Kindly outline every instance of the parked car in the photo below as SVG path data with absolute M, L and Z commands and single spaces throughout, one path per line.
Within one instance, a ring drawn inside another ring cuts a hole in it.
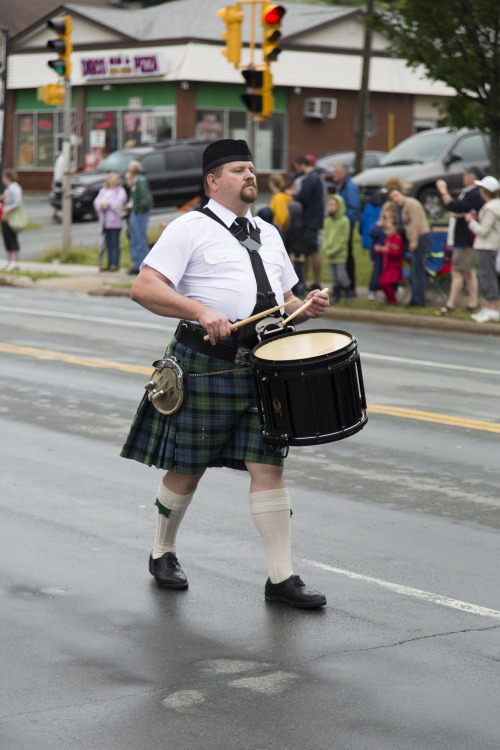
M 382 158 L 378 167 L 361 172 L 353 177 L 353 181 L 359 186 L 363 203 L 380 190 L 389 178 L 397 177 L 402 181 L 406 194 L 417 198 L 422 203 L 429 218 L 437 219 L 443 213 L 443 205 L 435 184 L 438 179 L 443 179 L 447 182 L 451 196 L 457 196 L 462 188 L 462 175 L 465 168 L 473 166 L 478 167 L 486 173 L 489 171 L 489 137 L 478 130 L 461 129 L 453 131 L 447 128 L 439 128 L 423 131 L 404 140 Z
M 95 216 L 93 205 L 94 200 L 110 172 L 117 172 L 124 182 L 125 172 L 130 161 L 135 160 L 141 162 L 152 192 L 155 205 L 181 205 L 200 193 L 202 186 L 202 154 L 207 145 L 206 141 L 191 139 L 158 142 L 153 144 L 117 150 L 102 160 L 95 170 L 74 174 L 71 179 L 71 192 L 73 207 L 73 218 L 78 219 L 88 214 Z M 50 202 L 56 209 L 61 209 L 61 187 L 53 187 L 50 197 Z
M 323 155 L 317 158 L 316 163 L 317 168 L 325 171 L 331 173 L 335 164 L 344 164 L 350 168 L 352 174 L 354 174 L 355 156 L 355 151 L 347 152 L 334 152 Z M 380 151 L 365 151 L 363 158 L 363 170 L 365 170 L 378 166 L 382 157 L 388 152 Z
M 354 174 L 355 162 L 355 151 L 347 152 L 334 152 L 326 154 L 318 158 L 316 162 L 316 168 L 322 175 L 325 181 L 328 190 L 335 191 L 335 183 L 333 182 L 332 173 L 333 167 L 337 164 L 344 164 L 349 167 L 351 176 Z M 380 159 L 387 153 L 380 151 L 365 151 L 363 158 L 363 168 L 366 170 L 378 166 Z

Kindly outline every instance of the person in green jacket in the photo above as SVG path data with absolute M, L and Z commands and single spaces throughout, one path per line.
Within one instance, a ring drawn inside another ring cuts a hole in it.
M 141 163 L 135 160 L 130 162 L 127 169 L 126 178 L 130 191 L 130 199 L 126 208 L 130 209 L 129 220 L 130 244 L 131 266 L 128 273 L 133 274 L 138 274 L 142 263 L 148 252 L 148 242 L 147 231 L 150 213 L 153 204 L 153 200 L 148 181 L 144 175 Z
M 339 194 L 329 196 L 328 205 L 328 215 L 325 220 L 322 232 L 322 250 L 328 261 L 332 292 L 332 302 L 337 303 L 340 299 L 343 291 L 345 297 L 345 303 L 350 303 L 352 297 L 351 288 L 351 282 L 346 269 L 350 231 L 350 223 L 346 213 L 345 202 Z

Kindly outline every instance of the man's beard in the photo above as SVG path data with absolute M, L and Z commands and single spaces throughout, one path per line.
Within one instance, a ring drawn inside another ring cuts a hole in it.
M 242 187 L 240 193 L 240 197 L 242 201 L 250 204 L 254 202 L 258 196 L 258 192 L 257 185 L 253 183 L 246 185 Z M 245 192 L 251 187 L 251 191 Z

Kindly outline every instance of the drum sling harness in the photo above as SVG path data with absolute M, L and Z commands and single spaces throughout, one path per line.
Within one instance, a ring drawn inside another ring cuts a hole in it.
M 254 315 L 276 306 L 277 300 L 266 273 L 265 268 L 259 250 L 262 244 L 260 238 L 260 229 L 252 225 L 246 217 L 238 217 L 229 228 L 214 212 L 205 207 L 197 210 L 201 213 L 207 215 L 228 230 L 246 249 L 249 255 L 257 286 L 257 300 L 251 315 Z M 252 323 L 240 328 L 240 343 L 251 348 L 258 342 L 257 334 L 264 332 L 267 323 L 268 326 L 271 318 L 275 318 L 279 321 L 283 320 L 283 315 L 276 313 L 259 322 L 258 329 Z

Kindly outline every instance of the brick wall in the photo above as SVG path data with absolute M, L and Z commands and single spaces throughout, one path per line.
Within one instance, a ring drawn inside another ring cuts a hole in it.
M 192 82 L 188 82 L 189 89 L 183 88 L 180 82 L 177 85 L 177 110 L 176 137 L 181 138 L 194 137 L 196 128 L 196 84 Z
M 358 92 L 317 89 L 302 89 L 300 93 L 296 93 L 291 89 L 289 95 L 289 163 L 302 154 L 310 153 L 316 156 L 335 151 L 351 151 L 355 149 L 355 121 L 358 99 Z M 370 150 L 388 150 L 388 114 L 394 114 L 394 144 L 413 134 L 413 98 L 408 95 L 377 94 L 371 94 L 369 111 L 377 116 L 377 134 L 367 138 L 365 149 Z M 333 119 L 319 120 L 304 118 L 305 100 L 310 97 L 337 98 L 337 116 Z

